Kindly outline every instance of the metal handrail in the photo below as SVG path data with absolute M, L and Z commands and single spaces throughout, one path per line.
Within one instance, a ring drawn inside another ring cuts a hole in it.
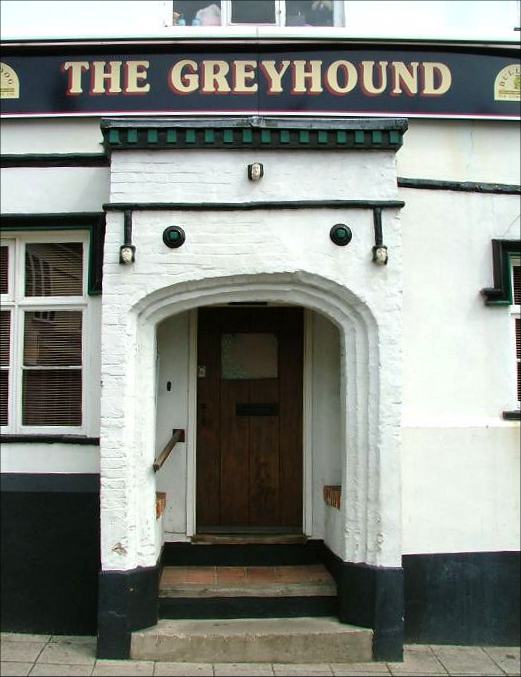
M 163 465 L 178 442 L 185 442 L 185 431 L 182 429 L 173 429 L 171 437 L 159 455 L 155 458 L 153 465 L 153 469 L 156 473 Z

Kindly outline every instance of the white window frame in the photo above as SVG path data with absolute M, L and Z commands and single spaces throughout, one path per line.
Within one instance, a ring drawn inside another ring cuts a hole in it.
M 514 254 L 509 254 L 509 263 L 511 298 L 510 312 L 511 320 L 511 331 L 514 359 L 514 387 L 513 400 L 514 404 L 512 408 L 514 411 L 520 409 L 521 405 L 517 395 L 517 364 L 519 361 L 517 357 L 516 348 L 515 320 L 521 318 L 521 305 L 514 303 L 514 285 L 513 274 L 514 266 L 521 266 L 521 256 Z
M 301 31 L 303 35 L 309 35 L 315 29 L 322 31 L 327 30 L 334 30 L 340 28 L 344 28 L 346 24 L 347 8 L 347 0 L 333 0 L 333 26 L 312 26 L 286 27 L 286 0 L 274 0 L 275 4 L 275 23 L 272 24 L 268 23 L 259 24 L 251 23 L 232 23 L 232 2 L 235 0 L 221 0 L 221 25 L 213 27 L 197 26 L 173 26 L 173 14 L 174 0 L 163 0 L 161 6 L 161 10 L 164 26 L 177 29 L 184 33 L 187 29 L 199 31 L 203 28 L 206 32 L 211 28 L 220 32 L 228 28 L 242 28 L 244 29 L 261 27 L 265 29 L 269 28 L 278 29 L 283 29 L 287 28 L 293 30 Z M 253 0 L 245 0 L 250 2 Z
M 10 359 L 10 372 L 8 398 L 8 426 L 1 426 L 2 434 L 55 435 L 86 435 L 90 432 L 92 415 L 88 394 L 92 389 L 92 371 L 89 367 L 89 329 L 92 325 L 92 310 L 87 291 L 89 267 L 89 231 L 72 230 L 43 232 L 29 231 L 13 233 L 1 238 L 1 245 L 9 245 L 9 295 L 2 295 L 2 309 L 11 310 Z M 31 426 L 22 424 L 22 392 L 23 370 L 24 332 L 25 313 L 38 310 L 55 311 L 61 310 L 82 311 L 82 422 L 80 426 Z M 71 243 L 80 241 L 83 245 L 83 265 L 82 296 L 61 296 L 25 297 L 25 252 L 27 243 Z

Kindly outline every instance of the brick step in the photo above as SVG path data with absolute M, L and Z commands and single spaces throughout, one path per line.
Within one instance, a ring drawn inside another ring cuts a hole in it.
M 295 565 L 268 567 L 233 567 L 229 566 L 197 567 L 164 567 L 160 581 L 159 602 L 159 614 L 161 618 L 179 619 L 184 618 L 250 618 L 312 616 L 328 616 L 337 613 L 337 590 L 334 580 L 323 565 Z
M 269 619 L 201 620 L 160 620 L 157 626 L 132 633 L 131 646 L 131 658 L 143 660 L 208 663 L 217 662 L 279 662 L 283 663 L 362 662 L 372 661 L 372 630 L 343 624 L 334 618 L 271 618 Z

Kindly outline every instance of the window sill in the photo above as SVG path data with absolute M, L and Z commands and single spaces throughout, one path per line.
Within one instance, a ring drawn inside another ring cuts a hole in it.
M 63 443 L 81 445 L 90 445 L 99 446 L 100 442 L 99 437 L 91 437 L 62 434 L 40 434 L 0 434 L 0 443 L 22 443 L 26 444 L 35 443 Z
M 510 421 L 521 421 L 521 410 L 513 410 L 511 411 L 505 411 L 502 413 L 503 419 Z

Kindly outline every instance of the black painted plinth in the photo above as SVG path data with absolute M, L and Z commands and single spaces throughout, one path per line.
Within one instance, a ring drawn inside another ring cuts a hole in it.
M 158 595 L 160 570 L 159 566 L 140 568 L 128 571 L 102 571 L 99 576 L 98 625 L 98 631 L 97 654 L 98 658 L 115 659 L 127 659 L 130 654 L 131 633 L 135 630 L 156 625 L 158 620 Z
M 520 644 L 520 584 L 521 576 L 519 552 L 480 552 L 474 553 L 462 553 L 409 555 L 402 557 L 405 576 L 405 637 L 407 642 L 510 646 Z
M 364 564 L 355 564 L 342 561 L 324 546 L 325 562 L 337 583 L 339 602 L 339 621 L 373 629 L 373 656 L 375 660 L 392 661 L 403 661 L 404 623 L 403 568 L 393 568 L 375 567 Z
M 16 474 L 6 473 L 1 476 L 1 567 L 1 629 L 5 632 L 80 635 L 94 635 L 96 631 L 98 576 L 100 565 L 99 540 L 99 479 L 97 475 L 80 475 Z

